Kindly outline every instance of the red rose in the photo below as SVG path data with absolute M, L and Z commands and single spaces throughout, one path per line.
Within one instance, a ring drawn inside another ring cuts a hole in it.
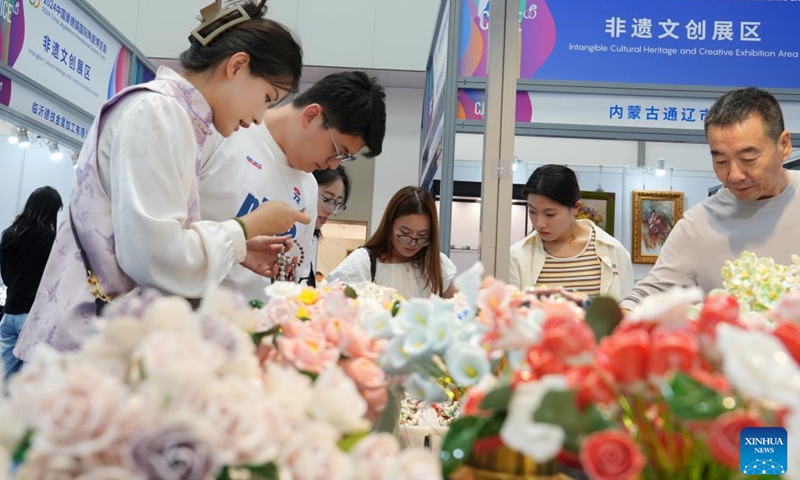
M 699 355 L 699 347 L 695 336 L 684 330 L 664 330 L 659 328 L 653 331 L 648 365 L 649 373 L 660 377 L 669 372 L 684 372 L 692 370 L 696 366 Z
M 754 427 L 763 426 L 762 422 L 757 418 L 751 415 L 741 411 L 732 411 L 719 416 L 712 422 L 708 437 L 709 449 L 714 459 L 724 466 L 735 469 L 739 468 L 739 443 L 741 430 L 748 427 Z
M 607 404 L 613 402 L 615 398 L 615 392 L 605 379 L 600 375 L 595 367 L 577 367 L 566 372 L 566 377 L 571 388 L 577 392 L 576 399 L 578 406 L 581 410 L 592 404 Z
M 623 385 L 628 385 L 640 381 L 645 380 L 650 347 L 650 337 L 645 330 L 630 330 L 622 333 L 616 332 L 610 336 L 606 337 L 601 341 L 597 358 L 598 366 L 613 377 L 616 382 Z
M 564 359 L 586 352 L 592 349 L 596 343 L 596 339 L 594 334 L 590 327 L 582 320 L 571 317 L 558 315 L 560 316 L 548 317 L 543 326 L 541 344 L 559 358 Z
M 565 363 L 559 359 L 550 351 L 541 345 L 530 348 L 526 357 L 534 378 L 538 378 L 545 375 L 552 374 L 561 374 L 567 371 L 567 367 Z
M 738 302 L 735 297 L 729 294 L 714 294 L 706 297 L 697 321 L 698 330 L 702 334 L 710 335 L 712 338 L 716 338 L 716 328 L 718 324 L 723 323 L 734 325 L 739 325 L 739 315 L 740 311 Z
M 632 438 L 622 431 L 614 430 L 604 430 L 588 435 L 581 446 L 580 455 L 580 460 L 584 470 L 592 480 L 621 480 L 636 479 L 641 473 L 645 465 L 645 459 Z
M 800 365 L 800 325 L 792 323 L 784 322 L 779 324 L 773 333 L 783 344 L 792 358 Z

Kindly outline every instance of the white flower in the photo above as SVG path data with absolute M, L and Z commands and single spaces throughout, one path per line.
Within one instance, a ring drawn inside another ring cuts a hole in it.
M 408 332 L 403 338 L 403 352 L 412 359 L 429 356 L 432 352 L 435 341 L 436 343 L 435 332 L 427 328 L 417 328 Z
M 506 351 L 511 350 L 527 349 L 539 342 L 542 332 L 542 327 L 546 319 L 546 315 L 543 309 L 535 308 L 530 308 L 525 315 L 515 314 L 509 323 L 500 330 L 500 336 L 492 345 L 493 349 Z
M 292 480 L 351 480 L 353 476 L 353 466 L 349 457 L 340 450 L 337 445 L 340 434 L 335 428 L 324 422 L 308 422 L 294 432 L 286 443 L 279 467 L 280 470 L 286 469 Z
M 171 331 L 181 333 L 198 333 L 198 326 L 190 305 L 185 299 L 179 297 L 171 296 L 158 298 L 148 307 L 143 316 L 143 320 L 149 332 Z
M 406 333 L 414 330 L 426 328 L 429 320 L 430 310 L 430 300 L 419 298 L 415 298 L 402 305 L 394 318 L 396 327 L 399 333 Z
M 417 448 L 409 448 L 402 451 L 396 460 L 385 472 L 381 480 L 438 480 L 442 479 L 441 464 L 430 450 Z
M 33 425 L 37 432 L 34 442 L 34 448 L 43 454 L 85 456 L 97 452 L 108 447 L 116 437 L 119 420 L 123 411 L 126 389 L 119 379 L 85 365 L 74 365 L 60 379 L 44 386 L 36 403 Z
M 367 403 L 360 394 L 354 382 L 338 366 L 327 369 L 321 373 L 314 383 L 314 395 L 312 401 L 313 406 L 311 413 L 313 418 L 329 423 L 344 433 L 353 433 L 370 429 L 370 424 L 364 417 L 367 412 Z
M 189 335 L 173 331 L 160 331 L 152 334 L 143 340 L 134 355 L 141 363 L 145 375 L 149 380 L 157 382 L 176 391 L 186 384 L 202 378 L 209 378 L 227 361 L 225 353 L 216 345 L 197 336 Z
M 268 365 L 265 383 L 265 393 L 271 400 L 277 404 L 284 414 L 288 423 L 297 423 L 306 418 L 308 412 L 317 406 L 312 404 L 313 392 L 311 379 L 307 376 L 290 367 L 285 367 L 274 363 Z
M 0 480 L 6 480 L 10 467 L 10 454 L 0 445 Z
M 447 365 L 448 371 L 457 385 L 464 387 L 472 386 L 479 382 L 484 375 L 489 372 L 490 367 L 490 363 L 485 351 L 479 346 L 461 342 L 454 344 L 448 348 L 445 357 L 445 362 Z
M 424 400 L 430 402 L 438 402 L 450 400 L 443 388 L 428 378 L 424 377 L 415 371 L 408 376 L 404 383 L 404 387 L 409 394 L 415 398 Z
M 469 308 L 469 313 L 463 320 L 468 321 L 475 317 L 477 306 L 477 300 L 479 296 L 484 270 L 483 266 L 481 262 L 476 262 L 473 266 L 455 278 L 454 283 L 460 294 L 466 301 Z
M 698 287 L 683 288 L 679 287 L 673 287 L 667 291 L 647 297 L 632 311 L 628 318 L 632 321 L 656 323 L 668 328 L 681 328 L 687 321 L 689 307 L 703 300 L 703 291 Z
M 199 309 L 198 313 L 202 314 L 222 317 L 232 324 L 241 329 L 248 332 L 253 332 L 260 323 L 261 319 L 258 310 L 249 306 L 246 301 L 232 291 L 220 288 L 205 296 Z
M 26 362 L 21 370 L 10 379 L 8 389 L 14 405 L 17 410 L 25 415 L 25 420 L 30 423 L 35 417 L 36 403 L 40 397 L 43 389 L 48 385 L 61 381 L 65 373 L 71 357 L 67 354 L 61 354 L 46 344 L 39 344 L 33 349 L 30 361 Z
M 0 452 L 4 449 L 10 452 L 15 450 L 24 436 L 26 431 L 26 426 L 23 418 L 16 410 L 11 402 L 0 397 Z
M 432 349 L 434 353 L 443 353 L 454 340 L 454 333 L 459 329 L 459 323 L 454 313 L 450 310 L 434 316 L 429 323 L 428 328 L 432 335 L 433 339 Z
M 288 434 L 288 425 L 283 422 L 283 412 L 258 386 L 258 382 L 249 382 L 237 377 L 230 376 L 203 382 L 196 382 L 181 392 L 170 404 L 166 420 L 173 424 L 185 424 L 198 430 L 200 438 L 208 440 L 212 445 L 218 460 L 221 464 L 261 464 L 275 459 L 283 442 Z
M 392 318 L 391 313 L 385 310 L 381 310 L 376 312 L 372 312 L 368 314 L 361 312 L 359 314 L 360 319 L 363 315 L 362 323 L 370 337 L 387 339 L 392 337 L 393 333 L 391 328 L 392 324 Z
M 391 339 L 386 345 L 383 362 L 383 368 L 389 373 L 395 373 L 404 371 L 411 362 L 410 355 L 405 351 L 404 344 L 404 336 L 398 336 Z
M 723 358 L 723 372 L 737 390 L 750 398 L 775 401 L 785 406 L 800 408 L 800 366 L 792 359 L 779 339 L 769 333 L 745 330 L 725 324 L 719 324 L 717 328 L 717 347 Z
M 386 471 L 387 465 L 393 464 L 397 458 L 400 451 L 400 445 L 397 438 L 393 435 L 388 433 L 373 433 L 358 442 L 352 453 L 353 462 L 355 467 L 355 480 L 380 480 L 382 472 Z
M 293 300 L 300 295 L 304 287 L 302 285 L 291 282 L 276 282 L 265 288 L 266 295 L 270 298 L 281 298 L 289 300 Z
M 785 476 L 786 480 L 800 480 L 800 408 L 798 408 L 786 417 L 785 425 L 787 432 L 788 465 Z
M 565 377 L 558 375 L 546 375 L 537 381 L 519 384 L 513 392 L 507 417 L 501 429 L 500 436 L 504 443 L 512 449 L 529 456 L 537 462 L 542 463 L 552 460 L 561 449 L 565 438 L 565 431 L 558 425 L 534 422 L 533 415 L 538 409 L 543 399 L 548 392 L 556 390 L 567 390 L 569 386 Z

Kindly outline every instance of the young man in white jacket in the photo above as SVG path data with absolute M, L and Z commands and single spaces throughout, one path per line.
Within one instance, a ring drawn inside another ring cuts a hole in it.
M 318 203 L 318 187 L 312 172 L 318 169 L 336 168 L 343 162 L 353 161 L 357 152 L 371 159 L 381 153 L 386 121 L 385 92 L 376 80 L 361 72 L 349 71 L 329 75 L 293 99 L 292 103 L 268 109 L 260 125 L 239 130 L 227 139 L 215 134 L 205 144 L 200 176 L 201 207 L 203 219 L 227 219 L 244 215 L 268 200 L 281 200 L 306 212 L 313 221 L 308 225 L 295 224 L 287 233 L 299 247 L 295 246 L 287 253 L 292 257 L 304 257 L 298 268 L 299 279 L 310 276 L 312 242 Z M 238 290 L 248 299 L 265 299 L 264 289 L 271 280 L 236 266 L 222 285 Z

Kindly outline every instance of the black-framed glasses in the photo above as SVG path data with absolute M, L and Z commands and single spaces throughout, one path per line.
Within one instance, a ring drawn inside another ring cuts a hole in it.
M 326 127 L 329 132 L 332 141 L 336 152 L 336 155 L 329 157 L 328 160 L 338 160 L 343 163 L 351 162 L 357 159 L 353 154 L 347 153 L 342 153 L 333 135 L 330 125 L 326 121 Z
M 333 212 L 332 215 L 337 215 L 341 213 L 347 209 L 346 204 L 342 202 L 338 202 L 331 198 L 327 198 L 319 194 L 319 198 L 322 203 L 322 209 Z
M 402 245 L 410 245 L 414 243 L 420 247 L 424 247 L 430 244 L 430 237 L 413 237 L 409 235 L 395 232 L 398 242 Z

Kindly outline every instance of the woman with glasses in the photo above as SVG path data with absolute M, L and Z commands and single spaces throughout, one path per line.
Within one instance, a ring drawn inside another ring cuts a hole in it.
M 318 265 L 317 258 L 319 241 L 322 237 L 321 228 L 331 218 L 345 211 L 350 192 L 350 179 L 344 166 L 340 165 L 337 169 L 317 170 L 313 172 L 319 190 L 318 194 L 317 215 L 313 240 L 309 258 L 311 262 L 311 274 L 308 278 L 307 282 L 309 286 L 317 286 L 317 278 L 315 274 Z
M 339 280 L 346 283 L 372 282 L 393 288 L 406 298 L 427 297 L 433 294 L 450 299 L 456 291 L 452 281 L 456 273 L 456 268 L 452 261 L 439 251 L 438 215 L 433 197 L 426 190 L 410 185 L 398 191 L 389 202 L 377 230 L 363 247 L 350 254 L 328 277 L 329 281 Z
M 57 213 L 63 208 L 62 198 L 54 188 L 46 186 L 34 190 L 28 198 L 21 214 L 17 217 L 9 228 L 4 231 L 0 240 L 0 273 L 4 282 L 8 287 L 7 298 L 0 326 L 0 358 L 4 367 L 4 374 L 6 379 L 18 370 L 22 363 L 12 352 L 32 305 L 56 236 Z

